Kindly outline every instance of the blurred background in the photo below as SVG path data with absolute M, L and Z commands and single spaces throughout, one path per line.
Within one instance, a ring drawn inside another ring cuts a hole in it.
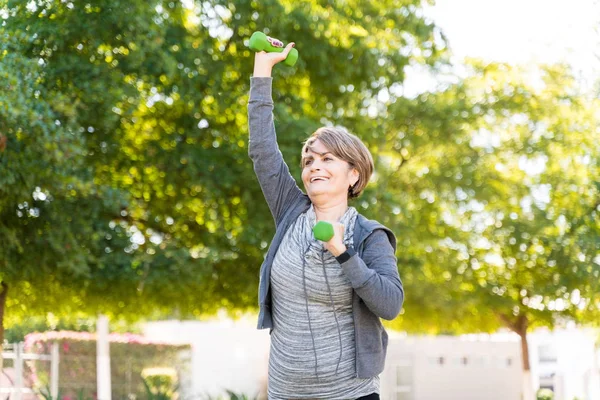
M 529 400 L 600 400 L 600 101 L 600 2 L 592 0 L 445 0 L 433 1 L 399 0 L 233 0 L 4 0 L 0 2 L 0 242 L 0 399 L 265 399 L 269 334 L 256 329 L 258 271 L 275 228 L 247 155 L 247 101 L 254 56 L 246 45 L 255 30 L 295 44 L 301 57 L 293 68 L 278 64 L 274 72 L 275 120 L 280 147 L 295 178 L 299 179 L 301 142 L 321 125 L 341 125 L 362 138 L 374 156 L 376 171 L 364 194 L 350 205 L 391 228 L 398 237 L 398 267 L 407 296 L 401 316 L 385 325 L 391 336 L 380 396 L 390 400 L 468 399 Z

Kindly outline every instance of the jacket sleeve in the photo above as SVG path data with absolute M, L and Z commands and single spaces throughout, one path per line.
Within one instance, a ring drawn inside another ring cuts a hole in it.
M 251 82 L 248 106 L 249 140 L 248 153 L 253 162 L 254 170 L 272 215 L 277 225 L 280 221 L 288 205 L 292 203 L 295 198 L 303 194 L 293 178 L 278 146 L 273 116 L 272 77 L 252 77 Z
M 379 317 L 388 320 L 394 319 L 400 312 L 404 299 L 404 289 L 398 272 L 397 261 L 391 244 L 385 231 L 377 228 L 365 241 L 362 259 L 357 253 L 341 265 L 344 272 L 357 294 L 372 312 Z

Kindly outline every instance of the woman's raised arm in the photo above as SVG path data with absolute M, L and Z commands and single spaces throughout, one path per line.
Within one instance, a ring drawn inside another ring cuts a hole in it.
M 255 172 L 266 200 L 277 225 L 287 207 L 298 196 L 303 194 L 291 174 L 278 147 L 273 115 L 272 82 L 271 72 L 274 65 L 284 60 L 294 44 L 290 43 L 282 53 L 275 53 L 257 52 L 255 57 L 254 74 L 251 80 L 250 94 L 248 103 L 249 139 L 248 153 L 253 162 Z

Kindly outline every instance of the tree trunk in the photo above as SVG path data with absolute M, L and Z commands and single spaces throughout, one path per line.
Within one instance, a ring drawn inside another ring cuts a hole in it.
M 515 328 L 516 333 L 520 335 L 521 341 L 522 363 L 523 371 L 522 394 L 523 400 L 535 400 L 535 395 L 533 389 L 533 384 L 530 365 L 528 344 L 527 337 L 528 321 L 525 316 L 521 315 L 517 320 Z
M 512 319 L 503 314 L 499 314 L 500 318 L 509 328 L 520 336 L 521 340 L 522 370 L 523 374 L 522 385 L 522 393 L 521 400 L 537 400 L 533 389 L 533 382 L 531 374 L 529 355 L 529 351 L 527 339 L 528 321 L 527 317 L 525 315 L 521 315 L 515 320 Z
M 0 287 L 1 291 L 0 292 L 0 373 L 2 373 L 3 367 L 3 361 L 2 354 L 4 339 L 4 328 L 3 319 L 6 300 L 8 289 L 8 285 L 4 282 L 0 282 Z

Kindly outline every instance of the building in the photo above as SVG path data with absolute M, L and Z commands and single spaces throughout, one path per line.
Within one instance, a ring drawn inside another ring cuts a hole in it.
M 520 400 L 523 380 L 520 340 L 514 333 L 499 333 L 490 335 L 434 336 L 414 336 L 391 332 L 385 371 L 382 375 L 381 398 L 385 400 L 439 400 L 442 393 L 445 400 Z M 150 339 L 192 344 L 192 376 L 184 397 L 211 396 L 216 397 L 228 390 L 253 397 L 266 398 L 269 339 L 268 330 L 256 330 L 254 315 L 236 321 L 221 318 L 206 322 L 192 321 L 164 321 L 145 324 L 144 332 Z M 549 388 L 555 392 L 555 400 L 600 400 L 599 353 L 596 347 L 599 332 L 571 327 L 552 331 L 541 329 L 529 334 L 530 363 L 534 389 Z
M 599 361 L 600 353 L 597 348 L 597 344 L 600 337 L 598 330 L 588 329 L 581 329 L 571 325 L 563 329 L 557 329 L 553 331 L 546 329 L 539 329 L 529 336 L 530 355 L 532 374 L 534 378 L 534 387 L 538 387 L 551 389 L 555 394 L 555 400 L 600 400 L 600 386 Z
M 441 336 L 409 336 L 396 334 L 390 336 L 386 366 L 382 379 L 382 398 L 392 400 L 439 400 L 442 393 L 445 400 L 521 400 L 522 369 L 519 340 L 511 335 L 492 336 L 488 335 Z

